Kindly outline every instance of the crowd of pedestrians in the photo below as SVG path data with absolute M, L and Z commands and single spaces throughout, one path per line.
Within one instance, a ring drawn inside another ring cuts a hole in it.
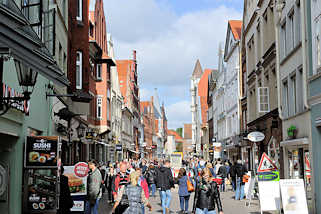
M 170 206 L 173 197 L 179 197 L 181 214 L 193 213 L 198 214 L 223 214 L 223 209 L 220 196 L 220 193 L 226 191 L 226 184 L 231 184 L 232 189 L 235 193 L 235 200 L 242 200 L 244 197 L 244 186 L 245 182 L 244 177 L 247 171 L 241 160 L 239 160 L 233 164 L 228 161 L 222 161 L 219 159 L 214 162 L 209 162 L 202 159 L 195 158 L 187 160 L 184 160 L 181 168 L 176 178 L 169 160 L 160 161 L 136 160 L 126 160 L 119 162 L 105 164 L 99 164 L 94 160 L 89 161 L 88 164 L 90 170 L 87 181 L 88 193 L 86 198 L 85 211 L 86 214 L 97 214 L 100 200 L 103 194 L 108 197 L 108 202 L 112 207 L 111 212 L 117 214 L 137 214 L 144 214 L 147 207 L 151 212 L 153 209 L 150 202 L 151 198 L 155 199 L 157 194 L 159 194 L 163 214 L 171 213 Z M 178 190 L 178 196 L 172 195 L 172 190 L 177 184 Z M 192 191 L 194 194 L 192 202 L 193 206 L 190 211 L 189 203 Z M 110 214 L 110 211 L 105 212 Z

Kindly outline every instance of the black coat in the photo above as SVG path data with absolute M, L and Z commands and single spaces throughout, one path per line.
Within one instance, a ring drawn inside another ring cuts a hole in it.
M 155 184 L 156 184 L 156 179 L 157 175 L 156 174 L 156 170 L 154 169 L 148 169 L 145 174 L 145 177 L 147 181 L 148 185 Z
M 232 165 L 230 168 L 229 175 L 230 173 L 230 177 L 236 177 L 236 174 L 235 165 Z
M 162 190 L 160 191 L 170 190 L 168 189 L 174 188 L 174 180 L 172 174 L 171 169 L 166 167 L 160 167 L 156 172 L 157 177 L 156 178 L 156 186 Z
M 66 214 L 71 213 L 69 209 L 73 207 L 73 200 L 71 196 L 70 190 L 68 184 L 68 177 L 64 175 L 61 175 L 60 178 L 60 190 L 59 205 L 59 209 L 57 212 L 57 213 Z
M 203 209 L 207 208 L 209 212 L 210 211 L 214 211 L 217 204 L 218 212 L 222 211 L 222 206 L 219 192 L 217 183 L 213 181 L 208 183 L 202 179 L 202 180 L 197 182 L 196 185 L 195 195 L 194 199 L 193 208 L 193 212 L 195 213 L 196 208 Z

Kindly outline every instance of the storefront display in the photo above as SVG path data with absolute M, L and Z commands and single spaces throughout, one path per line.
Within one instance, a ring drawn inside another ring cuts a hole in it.
M 60 139 L 59 137 L 47 137 L 43 136 L 35 137 L 28 136 L 26 139 L 24 162 L 25 169 L 24 170 L 24 207 L 25 213 L 55 213 L 59 206 L 58 202 L 59 194 L 59 180 L 60 182 L 59 173 L 60 161 L 59 157 Z

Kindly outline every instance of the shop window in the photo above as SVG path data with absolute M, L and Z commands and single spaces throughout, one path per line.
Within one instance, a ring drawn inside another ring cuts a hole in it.
M 81 51 L 77 51 L 76 64 L 76 89 L 82 89 L 82 53 Z

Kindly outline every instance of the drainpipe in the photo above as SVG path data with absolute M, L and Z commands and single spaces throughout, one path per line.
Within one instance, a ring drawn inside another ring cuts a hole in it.
M 282 120 L 284 119 L 282 115 L 281 98 L 281 90 L 280 71 L 280 62 L 279 43 L 279 32 L 278 30 L 280 25 L 280 21 L 282 10 L 284 6 L 284 2 L 283 4 L 281 0 L 276 0 L 274 8 L 275 10 L 274 9 L 275 16 L 274 14 L 275 22 L 275 37 L 276 55 L 276 67 L 277 81 L 278 107 L 279 111 L 278 109 L 279 118 Z
M 306 16 L 305 9 L 305 0 L 300 0 L 300 2 L 301 8 L 300 6 L 301 14 L 301 28 L 302 42 L 303 68 L 303 93 L 304 107 L 305 105 L 306 109 L 310 109 L 307 99 L 308 96 L 307 85 L 308 65 L 307 62 L 307 53 L 306 46 L 307 48 L 306 41 L 306 31 L 304 26 L 306 26 L 305 20 Z

